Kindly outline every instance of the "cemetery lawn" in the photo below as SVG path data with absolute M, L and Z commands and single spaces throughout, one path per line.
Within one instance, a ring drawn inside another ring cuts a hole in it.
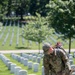
M 13 59 L 10 54 L 5 54 L 5 55 L 9 60 L 10 58 L 10 62 L 14 63 L 18 66 L 22 68 L 22 70 L 27 70 L 28 74 L 28 75 L 31 74 L 42 75 L 42 60 L 41 58 L 41 62 L 39 66 L 39 71 L 35 73 L 34 74 L 33 69 L 29 70 L 27 66 L 25 66 L 16 60 Z M 10 73 L 10 69 L 9 71 L 8 69 L 4 63 L 0 60 L 0 75 L 14 75 Z M 73 58 L 73 61 L 75 65 L 75 58 Z M 18 55 L 20 55 L 19 53 Z M 33 63 L 34 63 L 34 62 L 33 61 Z
M 22 37 L 21 37 L 21 34 L 22 34 L 22 28 L 21 27 L 19 27 L 19 32 L 18 32 L 18 26 L 6 26 L 6 29 L 5 30 L 0 31 L 0 36 L 1 38 L 0 38 L 0 50 L 18 50 L 18 49 L 38 49 L 38 44 L 35 43 L 35 42 L 32 42 L 32 41 L 31 42 L 27 40 L 25 38 L 24 43 L 22 42 Z M 12 33 L 14 33 L 13 38 L 12 38 Z M 18 38 L 17 38 L 17 34 L 19 33 Z M 10 44 L 10 41 L 12 40 L 12 43 Z M 14 29 L 14 32 L 13 32 L 13 29 Z M 4 29 L 4 27 L 3 28 Z M 7 39 L 5 40 L 5 39 Z M 2 37 L 1 36 L 2 36 Z M 8 37 L 7 37 L 8 36 Z
M 34 73 L 32 68 L 31 70 L 30 68 L 30 71 L 27 66 L 25 66 L 19 62 L 13 59 L 10 55 L 11 54 L 5 54 L 6 57 L 10 59 L 10 61 L 14 63 L 18 66 L 22 68 L 22 70 L 27 70 L 28 74 L 31 74 L 42 75 L 42 60 L 39 66 L 39 71 Z M 33 63 L 34 63 L 34 62 L 33 61 Z
M 73 61 L 75 65 L 75 58 L 73 58 Z
M 0 31 L 0 50 L 13 50 L 26 49 L 33 49 L 34 50 L 39 49 L 39 44 L 38 44 L 35 42 L 26 40 L 25 38 L 23 42 L 23 38 L 21 36 L 23 27 L 22 29 L 22 27 L 18 27 L 18 26 L 14 24 L 15 25 L 9 26 L 3 26 L 3 27 L 2 31 Z M 61 41 L 63 43 L 63 47 L 66 49 L 68 49 L 69 44 L 68 46 L 68 40 L 62 40 L 57 38 L 59 37 L 55 34 L 51 34 L 50 36 L 50 37 L 46 38 L 48 39 L 44 40 L 44 42 L 49 42 L 53 44 L 51 45 L 55 45 L 55 42 L 50 38 L 51 37 L 55 40 L 58 42 L 59 41 Z M 73 39 L 71 44 L 73 44 L 71 46 L 73 50 L 75 47 L 75 39 Z M 42 49 L 42 44 L 41 42 L 40 49 Z
M 4 64 L 2 60 L 0 60 L 0 75 L 13 75 L 15 74 L 11 74 L 10 71 L 9 69 L 8 71 L 8 69 L 5 64 Z

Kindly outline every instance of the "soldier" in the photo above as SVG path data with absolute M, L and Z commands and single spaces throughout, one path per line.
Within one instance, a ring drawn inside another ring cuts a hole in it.
M 43 62 L 45 75 L 70 75 L 71 70 L 71 66 L 70 65 L 69 60 L 66 54 L 63 50 L 59 49 L 53 49 L 51 45 L 49 43 L 45 43 L 42 48 L 43 48 L 44 54 Z

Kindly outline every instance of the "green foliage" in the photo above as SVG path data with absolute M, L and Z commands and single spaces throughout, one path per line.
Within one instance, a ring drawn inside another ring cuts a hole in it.
M 60 32 L 66 36 L 64 36 L 65 38 L 74 37 L 75 36 L 74 31 L 75 33 L 75 21 L 74 23 L 75 19 L 75 12 L 74 14 L 75 10 L 75 2 L 71 1 L 73 0 L 69 1 L 65 1 L 59 0 L 61 1 L 58 0 L 56 1 L 50 1 L 49 5 L 48 5 L 50 8 L 50 12 L 48 14 L 49 25 L 53 27 L 54 28 L 56 32 Z
M 42 16 L 46 16 L 47 10 L 45 6 L 48 2 L 49 4 L 49 0 L 0 0 L 0 13 L 8 16 L 11 16 L 11 13 L 12 11 L 15 12 L 16 16 L 20 15 L 21 19 L 23 19 L 23 15 L 25 14 L 26 15 L 29 13 L 31 13 L 31 15 L 36 15 L 36 12 L 40 13 Z
M 62 36 L 67 39 L 69 39 L 69 50 L 71 46 L 71 38 L 74 38 L 75 36 L 75 1 L 71 0 L 67 1 L 69 0 L 64 1 L 62 0 L 52 0 L 52 2 L 51 0 L 47 6 L 49 9 L 50 7 L 50 10 L 48 14 L 48 20 L 49 26 L 54 28 L 56 32 L 60 33 L 61 31 Z
M 47 10 L 48 9 L 44 6 L 48 3 L 49 3 L 49 0 L 30 0 L 30 7 L 29 11 L 32 15 L 36 15 L 36 12 L 40 13 L 42 16 L 46 16 Z
M 22 34 L 25 39 L 34 41 L 39 43 L 39 45 L 42 41 L 43 43 L 43 39 L 44 41 L 49 34 L 49 30 L 47 24 L 46 26 L 46 22 L 44 18 L 39 15 L 41 14 L 36 13 L 37 17 L 36 16 L 36 21 L 31 21 L 26 25 L 25 26 L 23 30 L 25 30 L 23 32 L 25 33 Z
M 46 24 L 45 26 L 45 22 L 44 18 L 43 18 L 39 15 L 37 14 L 38 17 L 37 17 L 36 21 L 31 21 L 24 27 L 24 31 L 23 35 L 26 39 L 39 42 L 40 44 L 44 39 L 45 41 L 45 39 L 48 34 L 48 28 Z
M 4 16 L 7 12 L 7 6 L 8 0 L 0 0 L 0 20 L 1 22 Z

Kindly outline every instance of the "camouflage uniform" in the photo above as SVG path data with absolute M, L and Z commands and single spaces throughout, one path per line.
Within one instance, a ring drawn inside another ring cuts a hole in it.
M 71 66 L 70 65 L 68 58 L 66 54 L 63 50 L 55 49 L 52 54 L 49 55 L 45 54 L 43 59 L 43 63 L 44 67 L 45 75 L 70 75 Z

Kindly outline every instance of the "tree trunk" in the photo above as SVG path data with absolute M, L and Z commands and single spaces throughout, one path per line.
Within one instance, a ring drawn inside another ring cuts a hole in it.
M 40 42 L 39 44 L 39 54 L 40 52 Z
M 71 51 L 71 36 L 69 39 L 69 54 Z
M 21 4 L 20 11 L 21 15 L 20 13 L 21 19 L 22 21 L 23 19 L 23 11 L 22 2 Z
M 11 12 L 11 8 L 12 0 L 9 0 L 8 3 L 8 7 L 7 12 L 8 10 L 7 16 L 10 16 Z
M 23 20 L 23 15 L 21 10 L 21 20 Z

